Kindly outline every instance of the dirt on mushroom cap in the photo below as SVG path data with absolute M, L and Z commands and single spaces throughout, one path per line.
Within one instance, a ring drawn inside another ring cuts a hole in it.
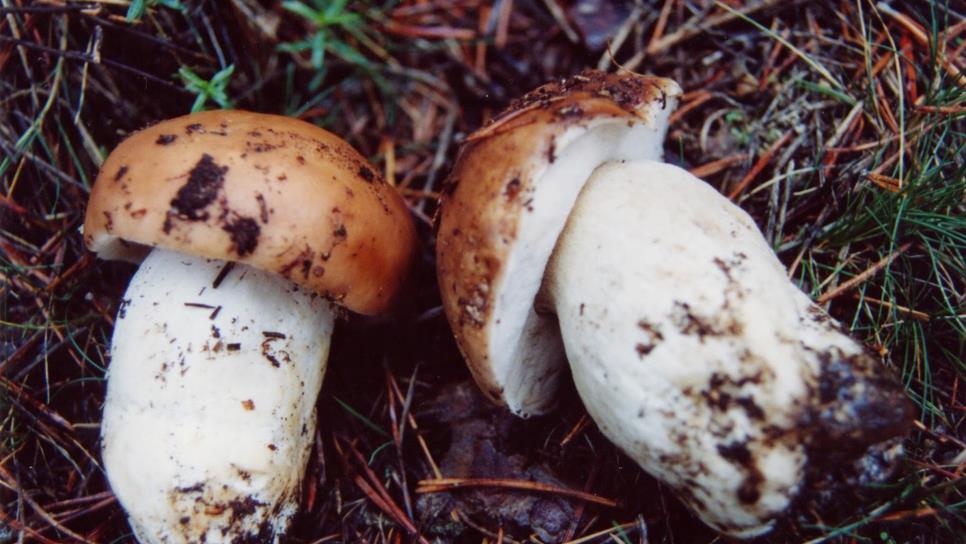
M 214 111 L 164 121 L 130 136 L 106 159 L 91 194 L 85 221 L 85 243 L 102 257 L 140 260 L 146 246 L 156 246 L 200 256 L 243 262 L 282 275 L 362 314 L 375 314 L 387 309 L 398 294 L 410 265 L 415 245 L 415 231 L 402 199 L 361 155 L 340 138 L 311 124 L 287 117 L 238 111 Z

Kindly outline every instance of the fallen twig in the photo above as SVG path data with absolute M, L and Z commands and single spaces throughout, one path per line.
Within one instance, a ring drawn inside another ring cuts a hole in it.
M 589 493 L 526 480 L 495 479 L 489 478 L 441 478 L 437 479 L 423 480 L 417 483 L 416 493 L 434 493 L 448 491 L 454 489 L 470 487 L 497 487 L 562 495 L 612 508 L 618 506 L 618 502 Z

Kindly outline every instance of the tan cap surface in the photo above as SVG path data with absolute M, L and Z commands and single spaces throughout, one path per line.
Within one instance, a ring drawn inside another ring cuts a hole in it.
M 552 408 L 558 375 L 565 369 L 563 352 L 554 320 L 531 309 L 550 253 L 583 184 L 596 167 L 609 160 L 660 158 L 668 116 L 681 90 L 671 79 L 586 71 L 576 76 L 547 84 L 526 95 L 488 125 L 469 136 L 460 150 L 438 217 L 437 271 L 444 308 L 460 347 L 477 382 L 491 399 L 522 415 L 542 413 Z
M 90 195 L 84 228 L 86 246 L 103 257 L 140 261 L 150 245 L 194 255 L 242 263 L 275 272 L 363 314 L 376 314 L 388 308 L 402 286 L 415 248 L 415 231 L 406 206 L 399 195 L 357 151 L 333 134 L 306 122 L 287 117 L 230 110 L 199 113 L 167 120 L 133 134 L 121 143 L 105 161 Z

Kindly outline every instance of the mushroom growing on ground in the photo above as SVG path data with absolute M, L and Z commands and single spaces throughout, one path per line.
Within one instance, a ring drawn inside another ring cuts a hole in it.
M 103 459 L 108 478 L 140 542 L 278 542 L 296 511 L 316 421 L 315 404 L 322 381 L 338 304 L 363 315 L 387 311 L 403 285 L 415 245 L 415 231 L 403 200 L 347 142 L 313 125 L 287 117 L 221 110 L 167 120 L 129 136 L 106 159 L 91 193 L 84 226 L 85 244 L 102 258 L 143 261 L 125 293 L 115 324 L 101 434 Z
M 766 533 L 803 490 L 810 474 L 862 454 L 872 445 L 904 434 L 912 413 L 901 389 L 869 353 L 790 281 L 784 268 L 749 216 L 712 188 L 680 168 L 660 162 L 668 118 L 681 91 L 672 80 L 589 71 L 531 92 L 463 143 L 441 203 L 437 241 L 438 277 L 445 311 L 474 378 L 490 398 L 523 417 L 549 412 L 568 364 L 578 392 L 600 431 L 655 477 L 667 484 L 704 522 L 731 536 L 745 538 Z

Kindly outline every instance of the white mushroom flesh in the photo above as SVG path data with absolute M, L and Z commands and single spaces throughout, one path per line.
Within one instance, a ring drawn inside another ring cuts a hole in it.
M 492 315 L 496 316 L 489 339 L 490 365 L 497 382 L 503 389 L 502 395 L 510 409 L 523 417 L 548 412 L 556 403 L 555 395 L 562 365 L 563 351 L 559 332 L 553 319 L 536 311 L 532 303 L 541 286 L 543 268 L 566 221 L 566 215 L 559 212 L 573 206 L 583 185 L 598 164 L 610 160 L 633 159 L 657 159 L 661 158 L 664 132 L 654 126 L 663 126 L 667 113 L 662 110 L 654 113 L 652 122 L 629 123 L 622 119 L 599 119 L 589 126 L 576 126 L 555 139 L 556 156 L 549 166 L 544 157 L 535 157 L 533 162 L 544 169 L 533 176 L 541 180 L 526 197 L 530 202 L 526 213 L 521 215 L 518 228 L 519 237 L 506 262 L 502 277 L 511 278 L 495 299 Z
M 300 487 L 315 429 L 315 403 L 323 379 L 335 314 L 327 301 L 274 274 L 237 264 L 224 275 L 225 263 L 157 249 L 147 257 L 128 286 L 114 331 L 102 428 L 103 459 L 111 487 L 128 514 L 132 528 L 140 542 L 163 543 L 276 542 L 297 510 Z
M 787 508 L 802 482 L 808 455 L 798 429 L 814 420 L 821 371 L 828 361 L 864 357 L 862 346 L 838 330 L 837 325 L 787 278 L 786 271 L 749 216 L 707 184 L 675 166 L 649 161 L 604 164 L 597 169 L 582 191 L 547 267 L 542 297 L 556 314 L 576 387 L 588 411 L 603 433 L 649 472 L 668 484 L 710 525 L 735 537 L 751 537 L 770 530 L 774 518 Z

